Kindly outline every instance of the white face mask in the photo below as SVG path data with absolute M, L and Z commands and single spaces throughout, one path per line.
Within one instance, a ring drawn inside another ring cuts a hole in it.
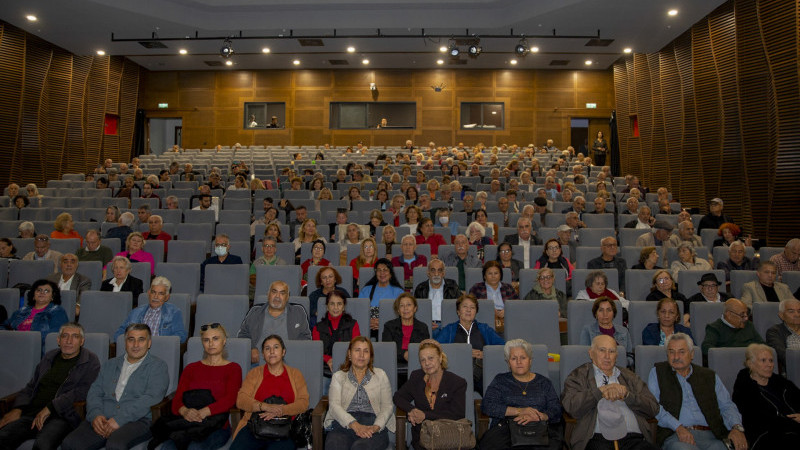
M 227 247 L 225 246 L 216 246 L 214 250 L 216 255 L 220 256 L 225 256 L 227 253 Z
M 444 217 L 440 217 L 439 220 L 442 225 L 447 225 L 449 222 L 449 217 L 443 216 Z

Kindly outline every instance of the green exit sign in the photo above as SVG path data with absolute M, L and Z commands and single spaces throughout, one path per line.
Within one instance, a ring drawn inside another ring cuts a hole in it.
M 169 107 L 169 104 L 167 103 L 158 103 L 158 108 L 161 109 L 165 109 Z
M 589 109 L 595 109 L 597 108 L 597 104 L 595 103 L 586 103 L 586 108 Z

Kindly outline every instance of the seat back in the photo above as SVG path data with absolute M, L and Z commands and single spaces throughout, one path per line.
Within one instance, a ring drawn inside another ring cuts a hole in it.
M 576 260 L 575 269 L 586 269 L 588 261 L 597 257 L 601 255 L 600 246 L 588 246 L 583 243 L 576 248 Z
M 19 309 L 20 299 L 20 293 L 19 289 L 13 288 L 0 288 L 0 303 L 6 310 L 8 316 L 10 317 L 13 312 Z
M 249 309 L 249 301 L 247 295 L 200 294 L 197 298 L 193 336 L 200 336 L 200 326 L 211 323 L 221 323 L 225 328 L 229 336 L 235 336 L 235 334 L 240 327 Z M 243 366 L 243 371 L 247 368 Z
M 132 262 L 131 275 L 141 280 L 145 289 L 149 288 L 151 280 L 151 276 L 152 272 L 150 263 L 144 262 Z
M 743 285 L 748 282 L 758 280 L 757 275 L 755 270 L 750 271 L 748 270 L 732 270 L 730 273 L 730 281 L 731 295 L 735 298 L 741 298 L 743 290 Z
M 561 348 L 558 313 L 559 309 L 558 302 L 553 300 L 530 301 L 518 300 L 510 300 L 505 303 L 505 335 L 515 339 L 523 339 L 531 343 L 547 345 L 548 352 L 559 353 Z
M 98 261 L 81 261 L 78 265 L 77 272 L 87 277 L 91 280 L 91 290 L 99 290 L 102 283 L 102 262 Z
M 181 349 L 179 336 L 152 336 L 152 344 L 149 353 L 163 360 L 167 365 L 169 377 L 169 385 L 167 390 L 167 394 L 175 392 L 177 388 L 180 370 L 180 363 Z M 117 337 L 116 343 L 117 357 L 125 352 L 125 335 L 123 334 Z
M 67 315 L 69 321 L 75 321 L 77 297 L 77 291 L 65 290 L 61 290 L 61 306 L 65 311 Z
M 266 294 L 270 285 L 275 281 L 283 281 L 288 284 L 290 296 L 299 296 L 301 291 L 300 283 L 302 272 L 300 266 L 293 265 L 281 266 L 272 266 L 260 265 L 256 267 L 256 282 L 255 291 L 256 295 Z
M 167 256 L 167 263 L 202 263 L 206 258 L 206 244 L 204 241 L 182 240 L 170 240 L 167 244 L 168 251 Z
M 466 418 L 474 423 L 473 378 L 472 349 L 470 345 L 465 343 L 453 343 L 449 344 L 442 344 L 442 348 L 448 359 L 448 370 L 466 380 L 467 386 L 465 394 Z M 409 354 L 408 369 L 409 376 L 413 370 L 420 369 L 419 356 L 419 343 L 410 343 L 408 349 Z M 475 422 L 472 427 L 475 428 Z
M 50 246 L 51 250 L 57 251 L 61 253 L 75 253 L 79 249 L 80 245 L 80 240 L 76 238 L 71 238 L 67 239 L 50 239 Z
M 478 312 L 475 319 L 477 321 L 485 324 L 493 328 L 495 327 L 495 320 L 494 305 L 492 301 L 487 299 L 478 299 Z M 443 327 L 459 320 L 458 318 L 456 306 L 457 300 L 451 299 L 446 299 L 442 301 L 441 321 Z
M 204 293 L 213 294 L 240 294 L 247 295 L 249 291 L 249 264 L 209 264 L 205 266 L 205 272 Z
M 4 362 L 0 366 L 0 398 L 4 397 L 19 391 L 26 385 L 33 376 L 36 367 L 40 360 L 42 340 L 40 332 L 32 331 L 20 331 L 0 330 L 0 361 Z
M 242 370 L 242 381 L 251 367 L 250 359 L 251 355 L 251 341 L 247 338 L 243 338 L 227 337 L 226 344 L 227 359 L 238 364 Z M 197 335 L 188 339 L 186 351 L 183 356 L 183 367 L 185 368 L 188 364 L 198 361 L 202 359 L 204 350 L 199 332 Z M 232 331 L 226 327 L 226 331 L 231 335 Z
M 678 285 L 678 290 L 688 298 L 699 292 L 698 282 L 702 276 L 707 273 L 712 273 L 716 276 L 717 280 L 725 280 L 725 274 L 724 270 L 700 271 L 687 271 L 685 270 L 680 272 L 680 281 Z
M 189 302 L 194 303 L 199 293 L 200 273 L 200 268 L 199 264 L 193 263 L 161 263 L 156 269 L 156 275 L 166 277 L 172 284 L 171 293 L 184 293 L 189 295 Z
M 755 302 L 752 307 L 752 321 L 760 337 L 766 338 L 766 331 L 772 326 L 782 322 L 778 315 L 780 303 L 772 302 L 763 303 L 761 302 Z
M 565 381 L 572 371 L 578 367 L 590 361 L 589 351 L 590 345 L 567 345 L 561 347 L 560 361 L 559 365 L 560 383 L 560 392 L 563 392 Z M 623 346 L 618 346 L 616 367 L 627 367 L 627 360 L 626 351 Z
M 108 360 L 109 348 L 109 336 L 104 333 L 84 333 L 85 340 L 83 347 L 89 350 L 97 356 L 101 364 Z M 58 347 L 57 341 L 58 333 L 49 333 L 45 339 L 45 353 Z
M 152 254 L 155 262 L 155 268 L 159 264 L 164 262 L 164 255 L 165 245 L 164 241 L 158 240 L 144 240 L 144 250 Z
M 690 326 L 694 340 L 701 346 L 705 336 L 705 331 L 706 325 L 716 320 L 722 316 L 724 308 L 724 302 L 712 303 L 692 302 L 690 305 Z
M 397 358 L 396 354 L 397 350 L 396 345 L 392 342 L 372 342 L 374 356 L 373 367 L 380 368 L 385 371 L 391 385 L 392 393 L 396 392 L 398 388 L 397 381 Z M 349 342 L 335 342 L 333 346 L 332 356 L 334 363 L 334 371 L 339 370 L 340 365 L 344 363 L 349 345 Z
M 46 278 L 55 271 L 55 267 L 53 261 L 47 260 L 9 260 L 8 286 L 13 287 L 18 284 L 22 283 L 31 285 L 37 280 Z
M 485 393 L 488 387 L 497 375 L 509 371 L 508 364 L 505 358 L 503 345 L 486 345 L 483 350 L 484 361 L 483 368 L 483 392 Z M 532 360 L 531 371 L 549 378 L 548 369 L 548 354 L 547 346 L 541 344 L 533 345 L 533 356 Z
M 204 252 L 209 253 L 211 249 L 211 241 L 214 230 L 214 225 L 213 221 L 210 223 L 199 221 L 192 221 L 188 215 L 184 218 L 186 222 L 178 224 L 177 235 L 177 239 L 183 241 L 200 241 L 204 242 Z M 213 211 L 211 214 L 213 220 Z
M 581 333 L 585 326 L 597 321 L 592 313 L 592 309 L 594 302 L 590 301 L 570 301 L 567 306 L 568 312 L 568 342 L 571 346 L 580 344 Z M 622 313 L 622 305 L 617 299 L 615 302 L 617 310 L 617 313 L 613 320 L 614 328 L 623 328 Z
M 105 333 L 111 337 L 113 337 L 118 328 L 124 323 L 132 308 L 132 292 L 124 292 L 87 291 L 83 293 L 81 300 L 81 309 L 80 322 L 83 326 L 86 332 L 93 333 Z
M 323 345 L 321 341 L 309 341 L 289 340 L 285 342 L 286 348 L 286 353 L 284 361 L 287 365 L 297 369 L 303 374 L 309 393 L 309 408 L 314 408 L 319 401 L 322 395 L 323 373 Z
M 729 393 L 733 393 L 733 387 L 738 373 L 744 366 L 746 347 L 727 347 L 725 348 L 710 348 L 708 354 L 708 368 L 716 372 L 722 382 L 727 389 Z M 772 348 L 773 360 L 777 361 L 776 351 Z M 778 373 L 778 364 L 774 364 L 774 373 Z M 698 354 L 694 356 L 698 359 Z
M 656 270 L 626 270 L 626 287 L 625 292 L 627 300 L 638 301 L 644 301 L 651 291 L 652 279 L 656 272 Z
M 796 386 L 800 385 L 800 349 L 787 349 L 786 354 L 786 372 L 787 378 L 793 382 Z

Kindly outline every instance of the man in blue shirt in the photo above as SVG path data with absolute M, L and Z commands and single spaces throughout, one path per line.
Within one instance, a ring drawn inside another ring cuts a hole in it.
M 181 343 L 186 342 L 188 335 L 184 325 L 181 310 L 172 303 L 168 303 L 171 289 L 171 283 L 166 277 L 158 276 L 151 283 L 148 293 L 148 304 L 142 305 L 132 310 L 114 335 L 114 343 L 120 335 L 125 333 L 130 324 L 141 323 L 149 325 L 151 336 L 178 336 Z
M 205 284 L 205 274 L 206 266 L 210 264 L 244 264 L 240 256 L 230 254 L 230 239 L 227 234 L 221 233 L 216 236 L 214 242 L 213 255 L 201 263 L 201 276 L 200 285 L 201 291 L 204 291 Z
M 692 364 L 694 344 L 691 337 L 683 333 L 675 333 L 666 339 L 667 361 L 656 363 L 649 375 L 648 386 L 650 390 L 659 401 L 657 443 L 667 450 L 699 449 L 715 449 L 724 450 L 728 448 L 722 440 L 727 438 L 739 450 L 747 450 L 747 443 L 740 413 L 720 379 L 712 370 Z

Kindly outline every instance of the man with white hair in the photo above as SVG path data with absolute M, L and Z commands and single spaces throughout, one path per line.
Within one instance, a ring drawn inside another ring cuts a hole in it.
M 795 238 L 788 241 L 784 248 L 784 252 L 774 255 L 769 260 L 776 264 L 777 280 L 782 281 L 782 275 L 784 271 L 800 271 L 800 239 Z
M 48 260 L 53 261 L 54 271 L 58 271 L 58 266 L 63 253 L 50 249 L 50 237 L 44 234 L 36 235 L 34 242 L 34 251 L 27 253 L 23 258 L 23 260 Z
M 467 236 L 462 234 L 454 235 L 453 239 L 455 252 L 447 254 L 444 258 L 445 264 L 450 267 L 458 267 L 458 288 L 463 291 L 466 290 L 465 281 L 465 268 L 479 268 L 483 266 L 477 255 L 476 247 L 469 244 L 469 240 Z
M 683 221 L 678 224 L 678 233 L 670 236 L 667 242 L 669 247 L 673 247 L 677 248 L 682 242 L 688 242 L 695 248 L 703 247 L 702 240 L 695 232 L 694 225 L 689 221 Z
M 121 214 L 118 221 L 118 226 L 113 228 L 109 229 L 105 237 L 106 239 L 117 238 L 121 241 L 121 247 L 124 249 L 129 234 L 133 232 L 131 226 L 134 222 L 136 217 L 130 212 L 126 212 Z
M 648 379 L 648 387 L 660 404 L 657 416 L 658 426 L 656 437 L 657 442 L 664 450 L 680 450 L 692 448 L 723 450 L 729 449 L 723 440 L 728 438 L 737 450 L 747 450 L 747 442 L 742 424 L 742 417 L 718 375 L 712 370 L 692 363 L 694 354 L 694 344 L 691 337 L 684 333 L 675 333 L 666 338 L 667 361 L 657 362 L 650 371 Z
M 176 306 L 168 302 L 170 297 L 171 283 L 166 277 L 158 276 L 153 279 L 148 294 L 148 303 L 137 307 L 130 312 L 113 337 L 113 343 L 121 335 L 125 333 L 129 325 L 139 323 L 148 325 L 153 336 L 178 336 L 181 343 L 186 342 L 188 335 L 184 327 L 181 310 Z
M 425 255 L 417 255 L 416 252 L 417 245 L 415 236 L 409 235 L 404 235 L 401 241 L 401 254 L 392 258 L 392 265 L 395 267 L 403 267 L 404 271 L 404 283 L 407 290 L 413 289 L 413 269 L 416 267 L 426 267 L 428 263 L 427 259 Z
M 526 217 L 520 217 L 517 221 L 517 229 L 518 233 L 505 236 L 504 241 L 512 245 L 520 245 L 523 247 L 524 259 L 524 268 L 527 269 L 531 268 L 530 253 L 530 245 L 542 245 L 542 240 L 534 233 L 533 228 L 532 221 Z
M 775 349 L 777 355 L 779 366 L 779 370 L 784 375 L 786 371 L 786 349 L 800 349 L 800 300 L 792 298 L 779 303 L 778 316 L 782 322 L 774 325 L 767 330 L 766 335 L 766 344 Z
M 641 206 L 638 208 L 637 219 L 633 220 L 629 222 L 624 225 L 625 228 L 642 229 L 649 230 L 654 224 L 656 220 L 652 215 L 650 207 L 646 206 Z M 636 203 L 638 204 L 638 200 Z

